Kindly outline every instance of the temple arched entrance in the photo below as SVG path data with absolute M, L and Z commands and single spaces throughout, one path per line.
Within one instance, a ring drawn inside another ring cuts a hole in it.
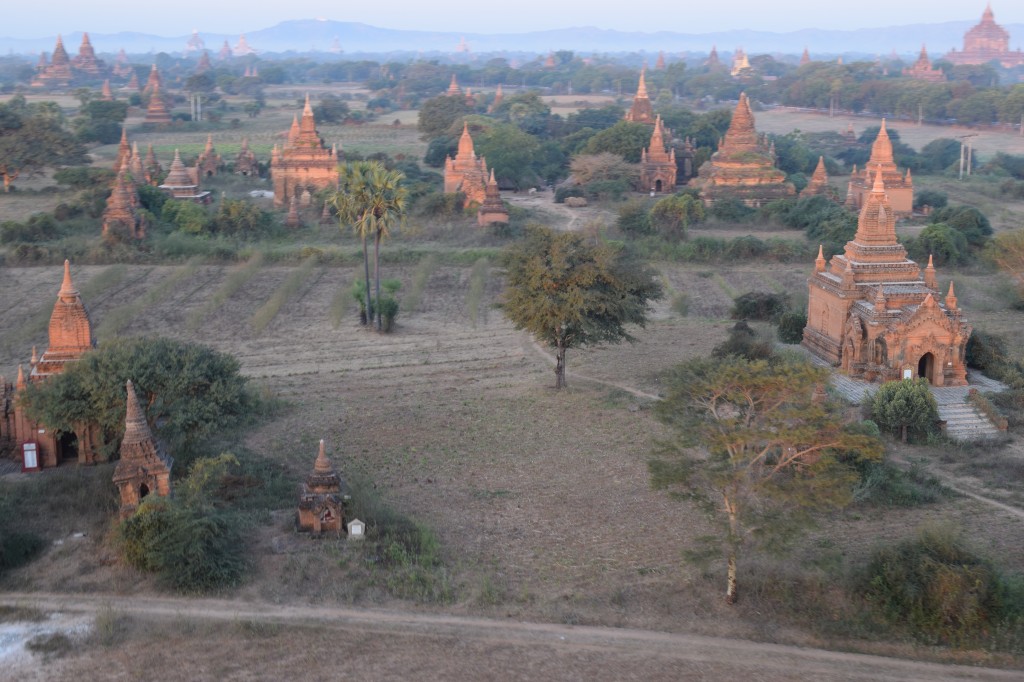
M 78 461 L 78 440 L 76 434 L 72 431 L 61 432 L 58 439 L 57 446 L 57 457 L 58 463 L 69 461 Z
M 150 492 L 148 485 L 142 484 L 139 489 L 139 499 L 141 500 L 147 496 Z
M 933 378 L 934 374 L 935 358 L 931 351 L 921 356 L 918 365 L 918 372 L 916 376 L 926 378 L 931 383 L 935 383 Z
M 655 181 L 655 188 L 654 188 L 656 193 L 661 193 L 663 190 L 663 185 L 662 180 L 659 179 Z

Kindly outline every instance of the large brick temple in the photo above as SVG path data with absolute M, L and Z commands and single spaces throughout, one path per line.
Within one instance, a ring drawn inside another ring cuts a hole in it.
M 972 329 L 961 317 L 952 281 L 943 302 L 931 258 L 922 275 L 920 266 L 909 258 L 896 236 L 894 211 L 887 195 L 883 172 L 877 171 L 870 193 L 860 211 L 856 235 L 845 247 L 844 253 L 833 256 L 827 266 L 821 249 L 815 262 L 815 271 L 808 280 L 809 296 L 807 320 L 802 344 L 813 353 L 849 375 L 872 381 L 886 381 L 920 376 L 937 386 L 966 385 L 965 349 Z

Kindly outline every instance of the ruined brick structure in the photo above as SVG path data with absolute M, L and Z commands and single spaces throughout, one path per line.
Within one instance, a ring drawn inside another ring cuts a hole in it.
M 296 526 L 299 531 L 319 534 L 331 532 L 340 533 L 344 527 L 344 511 L 342 501 L 342 482 L 326 455 L 324 441 L 320 440 L 319 449 L 312 473 L 306 479 L 299 489 L 299 500 L 296 518 Z
M 920 376 L 937 386 L 966 385 L 965 349 L 972 329 L 962 319 L 951 281 L 945 301 L 941 303 L 935 271 L 930 258 L 922 276 L 920 267 L 909 259 L 895 232 L 895 217 L 886 190 L 883 172 L 877 172 L 872 188 L 859 214 L 857 234 L 845 247 L 844 253 L 833 256 L 828 266 L 820 248 L 813 273 L 808 281 L 809 295 L 807 322 L 803 336 L 803 346 L 849 375 L 872 381 L 886 381 Z
M 922 45 L 921 51 L 917 60 L 911 67 L 902 69 L 902 76 L 933 83 L 944 82 L 947 80 L 945 73 L 939 69 L 933 68 L 928 55 L 925 45 Z
M 630 108 L 625 115 L 625 120 L 638 123 L 654 124 L 655 120 L 653 109 L 647 90 L 645 80 L 645 72 L 643 69 L 640 74 L 638 88 L 632 104 Z
M 212 137 L 212 133 L 208 137 L 204 150 L 199 154 L 196 165 L 200 177 L 211 177 L 216 175 L 222 163 L 222 159 L 213 146 Z
M 479 208 L 477 215 L 478 224 L 481 226 L 498 223 L 507 224 L 509 220 L 509 213 L 500 196 L 498 185 L 495 178 L 493 169 L 491 169 L 490 176 L 485 189 L 485 197 Z
M 476 155 L 474 150 L 473 141 L 468 130 L 468 125 L 464 123 L 464 128 L 459 141 L 456 157 L 450 157 L 446 160 L 444 172 L 444 193 L 462 192 L 466 197 L 467 205 L 483 203 L 486 197 L 486 188 L 488 180 L 488 172 L 485 159 Z
M 42 382 L 63 372 L 67 365 L 76 361 L 86 352 L 95 346 L 89 314 L 72 281 L 69 262 L 65 260 L 63 280 L 48 326 L 49 345 L 40 357 L 33 347 L 29 374 L 26 379 L 23 367 L 19 365 L 17 382 L 13 385 L 0 382 L 0 404 L 5 410 L 0 421 L 0 439 L 12 446 L 20 453 L 22 444 L 33 441 L 38 444 L 38 462 L 40 467 L 53 467 L 64 461 L 74 460 L 80 463 L 90 464 L 96 462 L 97 427 L 76 423 L 72 431 L 59 431 L 31 420 L 19 403 L 19 395 L 29 383 Z
M 258 163 L 255 155 L 249 148 L 247 138 L 243 138 L 240 151 L 234 163 L 234 173 L 245 176 L 250 176 L 254 177 L 259 175 Z
M 638 190 L 642 192 L 650 191 L 655 193 L 672 192 L 676 184 L 677 172 L 675 149 L 667 150 L 664 138 L 664 128 L 660 115 L 656 118 L 654 128 L 649 146 L 642 150 L 640 165 L 641 169 Z
M 984 11 L 980 22 L 965 33 L 963 51 L 952 50 L 944 56 L 944 59 L 954 64 L 971 64 L 978 65 L 997 60 L 1004 67 L 1009 68 L 1024 65 L 1024 53 L 1019 49 L 1011 51 L 1009 47 L 1010 41 L 1009 32 L 995 22 L 990 3 Z
M 849 181 L 846 204 L 851 210 L 860 210 L 873 188 L 875 174 L 880 167 L 891 206 L 891 209 L 897 217 L 911 216 L 913 209 L 913 183 L 909 168 L 904 174 L 899 170 L 894 160 L 892 144 L 886 128 L 886 120 L 882 119 L 880 130 L 872 146 L 870 159 L 862 171 L 852 173 Z
M 111 193 L 107 200 L 105 209 L 102 216 L 102 236 L 107 240 L 143 239 L 146 234 L 146 223 L 139 212 L 140 202 L 129 161 L 125 161 L 117 176 Z M 137 161 L 141 170 L 141 160 L 136 156 L 132 157 Z
M 126 409 L 125 432 L 119 449 L 119 460 L 113 473 L 113 482 L 118 489 L 120 498 L 119 516 L 123 520 L 133 515 L 142 500 L 151 494 L 167 497 L 171 494 L 170 476 L 173 460 L 154 436 L 136 394 L 132 381 L 128 380 L 126 384 Z
M 279 207 L 288 205 L 292 196 L 301 196 L 304 191 L 315 192 L 321 189 L 337 189 L 339 177 L 338 170 L 339 156 L 334 149 L 325 147 L 316 130 L 314 115 L 307 94 L 301 121 L 295 117 L 286 142 L 280 149 L 276 144 L 272 151 L 270 169 L 274 190 L 274 204 Z
M 717 151 L 698 171 L 698 179 L 693 183 L 701 188 L 701 197 L 707 206 L 723 198 L 737 199 L 752 207 L 757 207 L 775 200 L 795 196 L 795 187 L 786 180 L 785 173 L 775 167 L 773 151 L 756 132 L 754 119 L 747 96 L 742 92 L 728 130 Z

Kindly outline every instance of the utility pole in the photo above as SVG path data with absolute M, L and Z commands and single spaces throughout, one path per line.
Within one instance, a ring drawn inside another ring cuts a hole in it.
M 923 104 L 919 102 L 918 109 L 918 127 L 922 126 L 923 122 Z
M 966 135 L 960 137 L 961 143 L 961 150 L 959 172 L 959 180 L 963 180 L 965 163 L 967 167 L 967 174 L 971 175 L 971 166 L 973 158 L 973 143 L 972 139 L 978 135 L 978 133 Z

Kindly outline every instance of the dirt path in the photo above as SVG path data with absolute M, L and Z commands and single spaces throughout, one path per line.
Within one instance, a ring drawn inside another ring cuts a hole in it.
M 550 192 L 531 194 L 503 194 L 502 198 L 514 206 L 542 211 L 556 219 L 550 226 L 554 229 L 568 231 L 578 231 L 590 222 L 600 221 L 606 224 L 614 224 L 616 216 L 608 211 L 590 206 L 578 208 L 572 208 L 562 203 L 554 203 Z
M 545 667 L 562 662 L 571 667 L 579 664 L 581 659 L 597 657 L 613 667 L 598 670 L 596 677 L 605 679 L 622 659 L 640 662 L 628 679 L 678 679 L 681 674 L 690 679 L 721 679 L 743 677 L 753 680 L 827 679 L 834 680 L 1020 680 L 1020 671 L 948 665 L 706 636 L 598 627 L 574 626 L 391 611 L 312 606 L 283 606 L 265 603 L 202 599 L 129 597 L 110 595 L 71 596 L 66 594 L 0 594 L 0 604 L 64 613 L 113 613 L 145 619 L 174 619 L 179 622 L 212 621 L 304 626 L 332 630 L 334 643 L 373 633 L 373 641 L 385 641 L 397 635 L 421 655 L 421 642 L 435 642 L 449 651 L 480 646 L 519 652 L 481 675 L 481 679 L 519 679 L 535 675 L 541 663 L 535 659 L 543 655 Z M 346 673 L 360 677 L 359 659 L 346 659 Z M 73 658 L 60 667 L 61 676 L 69 676 L 76 664 Z M 267 679 L 272 670 L 266 669 L 244 679 Z M 407 660 L 411 670 L 421 670 L 422 660 Z M 108 656 L 114 672 L 121 656 Z M 381 656 L 403 656 L 400 651 L 388 650 Z M 458 669 L 458 660 L 448 661 L 450 669 Z
M 604 385 L 624 391 L 636 397 L 658 401 L 662 400 L 661 396 L 645 392 L 627 385 L 597 378 L 573 372 L 572 375 L 566 370 L 566 379 L 571 378 Z M 535 351 L 541 355 L 553 368 L 556 364 L 556 358 L 540 345 L 536 340 L 531 338 L 531 344 Z

